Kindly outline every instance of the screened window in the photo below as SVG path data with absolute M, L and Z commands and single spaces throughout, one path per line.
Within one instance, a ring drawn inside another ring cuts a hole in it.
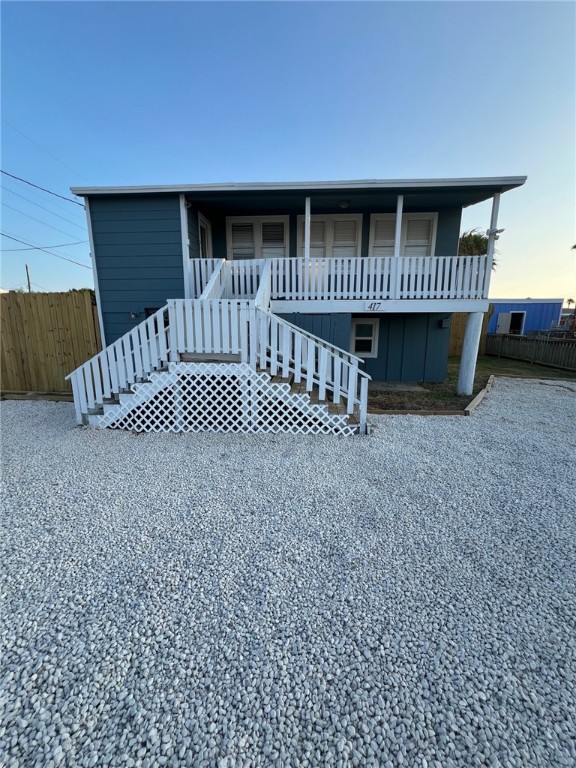
M 374 318 L 358 318 L 352 320 L 352 330 L 351 349 L 352 353 L 364 358 L 378 357 L 378 342 L 379 320 Z
M 228 259 L 237 260 L 263 258 L 285 257 L 288 253 L 288 217 L 228 217 L 227 222 L 227 231 Z

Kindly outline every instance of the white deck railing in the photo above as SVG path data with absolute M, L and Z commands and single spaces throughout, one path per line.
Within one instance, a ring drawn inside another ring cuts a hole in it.
M 272 277 L 271 299 L 300 300 L 315 300 L 334 299 L 338 300 L 441 299 L 481 299 L 487 295 L 486 275 L 487 257 L 479 256 L 444 257 L 406 257 L 327 258 L 319 259 L 271 259 Z
M 192 296 L 199 297 L 204 290 L 213 272 L 222 260 L 210 258 L 200 258 L 198 259 L 190 259 L 189 261 Z
M 413 300 L 431 299 L 474 300 L 487 299 L 490 279 L 489 257 L 485 256 L 418 257 L 414 256 L 398 257 L 387 256 L 358 258 L 280 258 L 224 262 L 228 274 L 225 295 L 229 298 L 246 298 L 255 296 L 259 287 L 258 282 L 266 264 L 271 265 L 270 299 L 275 300 L 293 301 L 310 300 Z
M 83 423 L 87 415 L 102 406 L 105 400 L 130 389 L 131 385 L 146 379 L 151 372 L 163 368 L 168 362 L 177 361 L 181 353 L 214 354 L 236 354 L 253 369 L 269 370 L 271 375 L 293 376 L 296 383 L 304 383 L 308 393 L 317 387 L 320 402 L 326 400 L 327 391 L 331 392 L 333 403 L 344 403 L 348 415 L 358 410 L 360 432 L 366 432 L 368 382 L 370 377 L 359 369 L 361 359 L 305 332 L 256 305 L 254 300 L 201 298 L 196 300 L 182 299 L 169 300 L 167 307 L 157 312 L 68 376 L 72 383 L 77 422 Z M 207 292 L 218 290 L 220 278 L 215 271 L 212 284 L 205 287 Z
M 252 260 L 241 260 L 225 262 L 227 275 L 226 282 L 226 297 L 242 299 L 245 298 L 254 298 L 258 290 L 261 274 L 266 260 L 260 259 Z

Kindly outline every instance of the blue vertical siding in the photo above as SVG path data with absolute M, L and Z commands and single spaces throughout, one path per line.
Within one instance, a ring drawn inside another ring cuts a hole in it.
M 456 209 L 443 209 L 438 211 L 435 255 L 440 256 L 452 256 L 457 254 L 461 223 L 462 209 L 457 207 Z
M 378 354 L 377 358 L 366 358 L 363 368 L 375 381 L 442 382 L 446 379 L 450 329 L 445 321 L 451 315 L 432 313 L 412 314 L 380 314 Z M 339 314 L 315 314 L 294 313 L 279 315 L 285 320 L 345 350 L 351 350 L 352 319 L 364 315 Z M 365 315 L 374 320 L 375 314 Z
M 179 195 L 118 195 L 114 196 L 96 196 L 89 198 L 97 275 L 106 342 L 110 344 L 144 319 L 146 308 L 161 308 L 169 298 L 184 298 L 184 282 Z
M 509 312 L 526 312 L 523 334 L 526 334 L 531 331 L 542 330 L 549 330 L 552 325 L 558 324 L 563 301 L 559 300 L 539 303 L 531 302 L 514 301 L 506 302 L 493 302 L 490 309 L 493 310 L 488 325 L 488 333 L 495 333 L 497 326 L 499 314 Z
M 414 314 L 380 314 L 378 357 L 365 359 L 365 369 L 375 381 L 416 382 L 444 382 L 447 372 L 450 327 L 446 320 L 451 315 L 434 313 L 416 313 Z
M 344 350 L 349 350 L 350 346 L 351 320 L 351 315 L 346 313 L 338 314 L 314 314 L 293 313 L 289 314 L 283 314 L 278 316 L 312 334 Z

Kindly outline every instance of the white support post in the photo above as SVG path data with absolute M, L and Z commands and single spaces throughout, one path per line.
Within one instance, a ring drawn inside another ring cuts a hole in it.
M 307 261 L 310 257 L 310 243 L 311 225 L 310 202 L 310 197 L 306 197 L 305 202 L 305 216 L 304 247 L 304 256 Z
M 399 299 L 401 295 L 402 281 L 402 265 L 400 261 L 401 249 L 402 224 L 403 208 L 403 195 L 397 195 L 397 204 L 395 230 L 394 249 L 395 283 L 395 291 L 394 298 Z
M 465 331 L 458 378 L 457 391 L 457 395 L 471 395 L 473 391 L 474 379 L 481 332 L 484 312 L 473 312 L 468 315 Z
M 487 255 L 488 257 L 487 272 L 485 280 L 485 298 L 487 298 L 490 283 L 490 279 L 492 270 L 495 246 L 495 242 L 497 238 L 497 228 L 499 208 L 500 198 L 500 194 L 496 193 L 493 198 L 492 205 L 490 225 L 488 232 Z
M 192 280 L 189 253 L 188 220 L 188 214 L 185 195 L 181 194 L 179 199 L 180 209 L 180 215 L 181 237 L 183 265 L 184 289 L 184 299 L 192 298 L 191 293 L 191 284 Z
M 475 312 L 468 315 L 465 331 L 458 378 L 457 395 L 471 395 L 473 391 L 474 379 L 484 312 Z M 500 198 L 500 194 L 496 193 L 493 198 L 492 205 L 490 225 L 488 232 L 487 255 L 488 259 L 486 269 L 484 298 L 488 298 L 488 293 L 493 262 L 495 243 L 497 236 L 497 228 Z

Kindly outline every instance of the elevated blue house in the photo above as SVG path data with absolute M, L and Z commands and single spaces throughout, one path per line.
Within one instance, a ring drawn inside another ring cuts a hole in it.
M 106 349 L 71 375 L 79 423 L 137 429 L 331 432 L 365 431 L 368 380 L 439 382 L 446 376 L 451 313 L 466 312 L 469 316 L 461 365 L 459 391 L 471 392 L 483 313 L 488 309 L 488 296 L 500 194 L 523 184 L 526 177 L 201 185 L 72 189 L 85 198 L 101 332 Z M 485 256 L 457 256 L 462 208 L 493 199 L 488 252 Z

